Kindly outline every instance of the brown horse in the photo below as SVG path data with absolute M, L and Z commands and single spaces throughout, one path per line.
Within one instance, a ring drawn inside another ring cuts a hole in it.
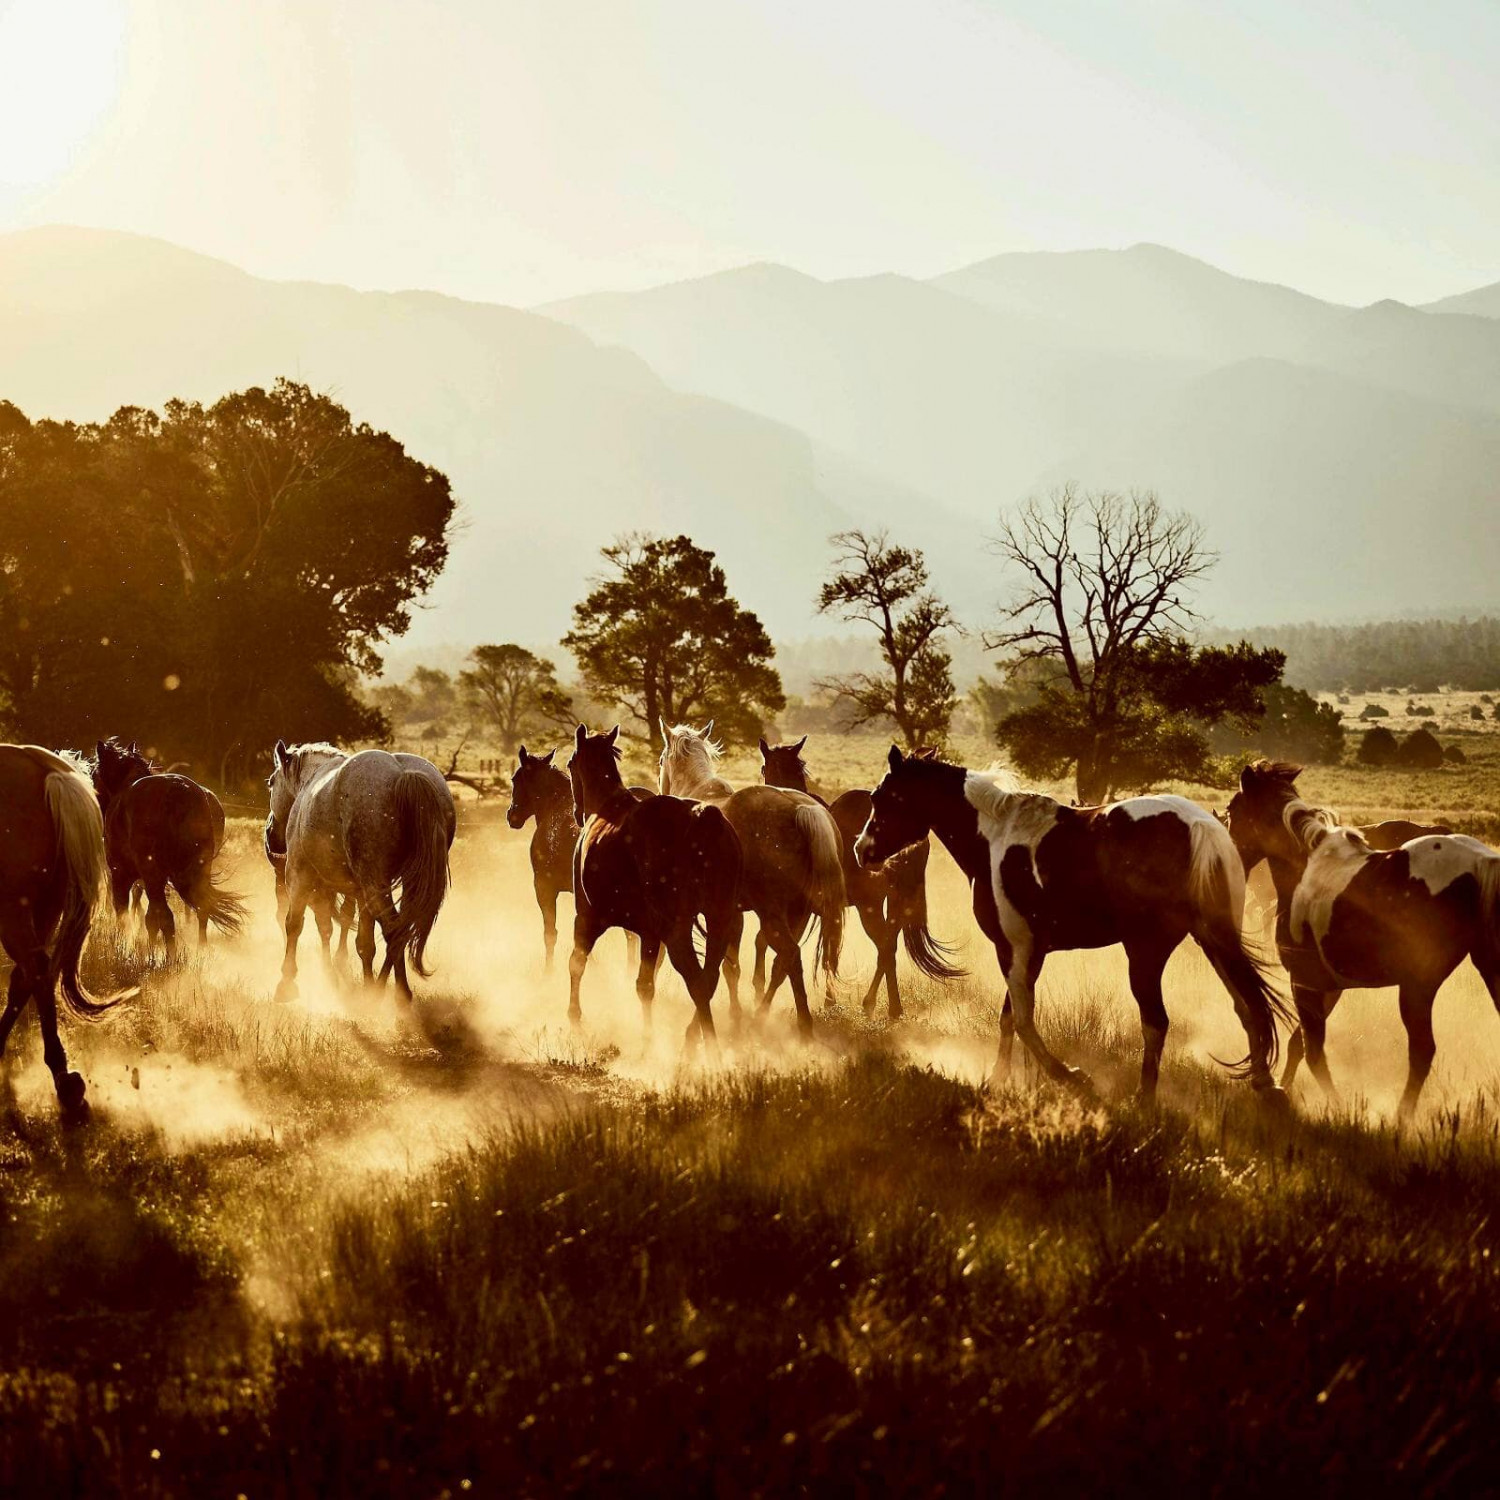
M 535 896 L 543 919 L 546 971 L 551 972 L 557 933 L 556 910 L 559 895 L 573 891 L 573 857 L 580 830 L 573 816 L 572 791 L 568 775 L 554 766 L 555 749 L 539 756 L 531 754 L 523 743 L 519 748 L 518 764 L 512 774 L 511 804 L 507 811 L 507 824 L 517 831 L 533 818 L 537 821 L 529 849 Z M 647 787 L 630 787 L 631 794 L 641 801 L 655 794 Z M 628 943 L 634 948 L 634 934 L 627 934 Z
M 77 1120 L 87 1115 L 84 1079 L 69 1069 L 58 1031 L 57 998 L 59 987 L 66 1008 L 77 1018 L 94 1019 L 134 991 L 101 998 L 90 995 L 79 979 L 80 958 L 104 884 L 106 865 L 102 817 L 93 787 L 81 764 L 36 746 L 4 745 L 0 747 L 0 942 L 14 964 L 0 1026 L 0 1056 L 22 1010 L 30 1000 L 36 1005 L 46 1059 L 64 1115 Z
M 926 838 L 877 867 L 865 868 L 854 858 L 854 845 L 872 810 L 869 790 L 848 790 L 826 805 L 839 830 L 847 898 L 877 950 L 877 969 L 862 1002 L 866 1015 L 874 1010 L 882 980 L 886 983 L 888 1017 L 894 1021 L 903 1014 L 896 963 L 898 935 L 903 940 L 914 967 L 931 978 L 946 980 L 961 977 L 967 972 L 946 962 L 949 949 L 933 938 L 928 928 L 925 878 L 931 849 Z M 807 735 L 797 742 L 773 746 L 759 739 L 764 783 L 814 796 L 802 754 Z M 763 933 L 756 938 L 756 978 L 759 983 L 767 944 Z
M 925 754 L 908 757 L 892 746 L 888 773 L 872 793 L 873 813 L 855 848 L 861 863 L 876 864 L 934 832 L 972 882 L 975 919 L 997 951 L 1007 988 L 996 1074 L 1007 1077 L 1016 1033 L 1049 1077 L 1086 1086 L 1088 1080 L 1050 1053 L 1034 1025 L 1035 988 L 1048 953 L 1122 945 L 1127 953 L 1132 991 L 1139 1007 L 1144 1042 L 1140 1092 L 1153 1097 L 1168 1025 L 1161 983 L 1167 960 L 1186 937 L 1193 936 L 1229 992 L 1251 1046 L 1240 1070 L 1256 1088 L 1279 1096 L 1270 1072 L 1278 1052 L 1276 1023 L 1287 1010 L 1241 939 L 1244 871 L 1229 834 L 1207 811 L 1184 798 L 1164 795 L 1132 798 L 1102 807 L 1070 807 L 1044 795 L 1015 790 L 998 773 L 969 771 Z
M 223 843 L 225 822 L 222 806 L 212 792 L 183 775 L 157 772 L 135 746 L 112 739 L 98 742 L 92 780 L 103 814 L 111 893 L 117 915 L 124 915 L 137 881 L 144 887 L 147 899 L 145 925 L 150 942 L 160 936 L 169 954 L 175 952 L 175 923 L 166 894 L 169 884 L 198 919 L 200 941 L 205 940 L 210 923 L 225 933 L 238 933 L 247 914 L 242 900 L 221 886 L 213 866 Z
M 1307 805 L 1296 792 L 1297 765 L 1259 761 L 1245 768 L 1228 810 L 1229 829 L 1247 868 L 1267 860 L 1277 892 L 1277 942 L 1301 1025 L 1290 1041 L 1283 1084 L 1289 1084 L 1304 1053 L 1315 1078 L 1331 1097 L 1334 1091 L 1324 1047 L 1327 1018 L 1345 989 L 1398 987 L 1400 1012 L 1408 1037 L 1408 1078 L 1399 1109 L 1404 1118 L 1414 1111 L 1435 1055 L 1431 1015 L 1437 990 L 1465 957 L 1470 958 L 1500 1008 L 1500 855 L 1475 839 L 1459 835 L 1421 837 L 1384 852 L 1374 850 L 1356 830 L 1340 827 L 1332 813 Z
M 569 767 L 575 821 L 583 828 L 574 855 L 574 947 L 570 962 L 570 1021 L 581 1022 L 580 985 L 592 949 L 606 930 L 617 926 L 640 937 L 641 955 L 636 988 L 649 1027 L 657 964 L 662 947 L 686 985 L 696 1011 L 686 1037 L 717 1046 L 710 1006 L 728 945 L 741 920 L 739 895 L 742 861 L 740 840 L 720 809 L 664 795 L 639 800 L 625 784 L 619 770 L 618 726 L 605 735 L 591 735 L 579 724 Z M 694 934 L 701 921 L 704 938 L 704 959 L 698 960 Z

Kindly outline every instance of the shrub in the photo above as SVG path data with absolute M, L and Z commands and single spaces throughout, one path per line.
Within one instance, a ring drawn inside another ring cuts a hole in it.
M 1436 769 L 1444 765 L 1444 754 L 1442 746 L 1429 730 L 1422 728 L 1414 731 L 1400 744 L 1397 756 L 1398 763 L 1406 769 Z
M 1467 756 L 1459 745 L 1449 745 L 1442 750 L 1445 763 L 1452 765 L 1462 765 L 1467 764 Z
M 1375 726 L 1366 731 L 1361 739 L 1357 757 L 1360 764 L 1373 767 L 1386 767 L 1395 763 L 1399 752 L 1399 746 L 1394 733 L 1382 726 Z
M 1378 704 L 1371 702 L 1367 702 L 1359 715 L 1360 720 L 1373 720 L 1389 717 L 1389 710 Z

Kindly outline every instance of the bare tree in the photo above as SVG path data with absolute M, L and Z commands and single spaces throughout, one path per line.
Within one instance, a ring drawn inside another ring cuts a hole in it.
M 833 536 L 835 574 L 821 586 L 818 611 L 871 625 L 876 629 L 884 672 L 853 673 L 819 682 L 818 687 L 832 691 L 850 710 L 850 723 L 857 725 L 886 717 L 895 722 L 909 749 L 944 740 L 957 701 L 950 670 L 952 658 L 939 642 L 943 632 L 958 629 L 950 609 L 928 588 L 928 572 L 922 552 L 889 543 L 888 533 L 851 530 Z
M 1032 499 L 1004 521 L 994 548 L 1021 578 L 997 629 L 984 637 L 987 648 L 1009 652 L 1011 663 L 1048 664 L 1055 670 L 1050 682 L 1043 678 L 1040 704 L 1002 720 L 998 738 L 1033 770 L 1076 765 L 1078 797 L 1087 803 L 1104 799 L 1127 773 L 1149 775 L 1153 755 L 1182 755 L 1191 742 L 1169 716 L 1193 692 L 1200 693 L 1203 717 L 1240 711 L 1246 673 L 1263 673 L 1264 665 L 1241 652 L 1194 652 L 1182 638 L 1195 617 L 1188 603 L 1192 585 L 1217 562 L 1193 516 L 1164 509 L 1154 493 L 1085 493 L 1071 484 L 1040 501 Z M 1138 712 L 1145 697 L 1152 697 L 1152 715 Z

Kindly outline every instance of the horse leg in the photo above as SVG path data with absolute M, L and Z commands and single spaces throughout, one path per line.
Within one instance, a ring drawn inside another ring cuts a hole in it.
M 765 963 L 767 950 L 769 945 L 765 929 L 762 924 L 757 931 L 754 944 L 754 965 L 752 977 L 752 984 L 757 1003 L 757 1009 L 764 1009 L 770 998 L 766 994 L 766 976 Z
M 168 960 L 176 957 L 176 926 L 167 895 L 165 878 L 154 876 L 147 882 L 147 894 L 148 902 L 146 916 L 148 937 L 153 943 L 158 932 L 161 936 Z
M 1014 1011 L 1008 989 L 1000 1013 L 1000 1027 L 997 1057 L 991 1076 L 991 1082 L 1008 1083 L 1012 1074 L 1015 1031 Z
M 392 942 L 392 934 L 398 930 L 399 913 L 389 891 L 380 893 L 373 903 L 385 946 L 385 955 L 379 977 L 379 985 L 383 989 L 388 976 L 394 975 L 397 990 L 410 1004 L 414 1001 L 408 976 L 405 947 L 401 942 Z
M 1408 1079 L 1399 1107 L 1399 1119 L 1408 1122 L 1414 1113 L 1423 1087 L 1432 1065 L 1436 1049 L 1432 1029 L 1432 1009 L 1438 986 L 1427 982 L 1407 982 L 1400 987 L 1399 998 L 1400 1014 L 1408 1035 Z
M 309 897 L 307 892 L 300 883 L 289 882 L 285 926 L 285 947 L 280 979 L 274 997 L 277 1002 L 294 1000 L 298 994 L 296 953 L 305 918 L 305 912 Z
M 1286 1090 L 1305 1054 L 1311 1072 L 1330 1102 L 1338 1098 L 1327 1061 L 1325 1049 L 1326 1020 L 1343 992 L 1337 990 L 1322 992 L 1294 984 L 1292 988 L 1292 998 L 1300 1023 L 1288 1040 L 1287 1059 L 1280 1085 Z
M 741 1018 L 739 991 L 741 976 L 740 951 L 744 922 L 744 912 L 736 911 L 729 922 L 725 951 L 721 967 L 729 998 L 731 1020 L 737 1025 Z
M 768 936 L 776 955 L 772 978 L 774 991 L 777 971 L 782 971 L 790 980 L 797 1012 L 799 1031 L 804 1038 L 812 1036 L 813 1024 L 809 1007 L 800 947 L 793 929 L 784 919 L 772 920 Z M 769 1005 L 769 995 L 763 1004 Z
M 323 966 L 332 977 L 335 973 L 332 950 L 332 938 L 334 911 L 334 903 L 338 898 L 325 893 L 314 899 L 311 904 L 320 941 Z
M 570 994 L 568 1016 L 573 1027 L 581 1026 L 580 988 L 583 975 L 593 948 L 602 934 L 589 909 L 580 897 L 575 903 L 574 944 L 569 962 Z
M 558 892 L 555 886 L 538 875 L 534 875 L 534 892 L 542 918 L 544 933 L 544 972 L 550 974 L 554 964 L 554 953 L 557 937 L 557 922 L 556 917 Z
M 355 919 L 356 902 L 354 897 L 346 893 L 337 899 L 335 914 L 340 930 L 340 935 L 337 950 L 337 957 L 341 966 L 347 959 L 349 933 Z
M 31 997 L 31 991 L 26 970 L 19 964 L 14 965 L 8 984 L 6 1006 L 0 1017 L 0 1060 L 4 1055 L 5 1049 L 15 1024 Z M 7 952 L 11 951 L 7 943 Z
M 697 1042 L 718 1056 L 719 1047 L 711 1011 L 712 994 L 717 985 L 717 974 L 709 963 L 700 964 L 694 943 L 692 925 L 687 923 L 667 937 L 667 950 L 674 967 L 683 979 L 695 1006 L 695 1015 L 689 1023 L 685 1038 L 686 1046 L 690 1051 Z
M 358 905 L 358 919 L 355 944 L 356 952 L 361 964 L 363 984 L 373 988 L 375 979 L 373 962 L 376 950 L 374 911 L 368 901 L 360 901 Z
M 39 949 L 33 959 L 36 980 L 33 988 L 43 1042 L 44 1061 L 52 1074 L 59 1105 L 65 1120 L 82 1121 L 88 1117 L 85 1083 L 81 1075 L 68 1069 L 67 1058 L 59 1036 L 56 993 L 50 979 L 46 955 Z
M 643 1029 L 650 1033 L 657 967 L 660 960 L 662 945 L 659 939 L 643 939 L 640 943 L 640 953 L 636 984 L 636 993 L 642 1008 Z
M 1131 990 L 1139 1008 L 1143 1043 L 1142 1064 L 1138 1096 L 1149 1102 L 1155 1097 L 1162 1054 L 1170 1022 L 1163 1002 L 1161 981 L 1167 960 L 1175 943 L 1145 940 L 1126 945 Z
M 1035 989 L 1046 954 L 1034 940 L 1028 930 L 1020 939 L 1011 943 L 1010 959 L 1005 974 L 1009 1003 L 1013 1012 L 1015 1033 L 1048 1077 L 1054 1081 L 1068 1083 L 1083 1091 L 1090 1089 L 1090 1081 L 1082 1069 L 1068 1066 L 1050 1052 L 1041 1038 L 1035 1024 Z

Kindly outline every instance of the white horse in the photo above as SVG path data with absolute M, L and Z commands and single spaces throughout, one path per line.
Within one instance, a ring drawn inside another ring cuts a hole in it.
M 828 809 L 810 795 L 759 784 L 736 791 L 715 770 L 721 748 L 711 739 L 712 720 L 701 732 L 685 725 L 661 727 L 664 746 L 658 766 L 661 793 L 719 805 L 740 837 L 744 860 L 740 888 L 741 910 L 755 912 L 774 955 L 772 991 L 783 977 L 790 978 L 802 1031 L 812 1028 L 799 942 L 813 915 L 820 920 L 820 962 L 826 976 L 836 979 L 847 900 L 839 829 Z M 723 964 L 733 1014 L 738 1012 L 739 930 L 735 931 Z M 762 1011 L 768 1002 L 760 996 Z
M 271 808 L 265 832 L 267 853 L 285 856 L 286 947 L 277 999 L 292 999 L 296 993 L 296 950 L 308 905 L 312 906 L 326 945 L 337 896 L 356 899 L 360 922 L 356 946 L 367 982 L 373 977 L 374 927 L 378 920 L 388 949 L 380 981 L 394 969 L 399 989 L 410 1000 L 407 960 L 425 978 L 424 951 L 449 886 L 448 857 L 457 824 L 451 790 L 436 767 L 420 757 L 369 749 L 352 755 L 324 743 L 289 747 L 278 741 L 270 780 Z M 399 909 L 392 893 L 398 882 L 402 890 Z

